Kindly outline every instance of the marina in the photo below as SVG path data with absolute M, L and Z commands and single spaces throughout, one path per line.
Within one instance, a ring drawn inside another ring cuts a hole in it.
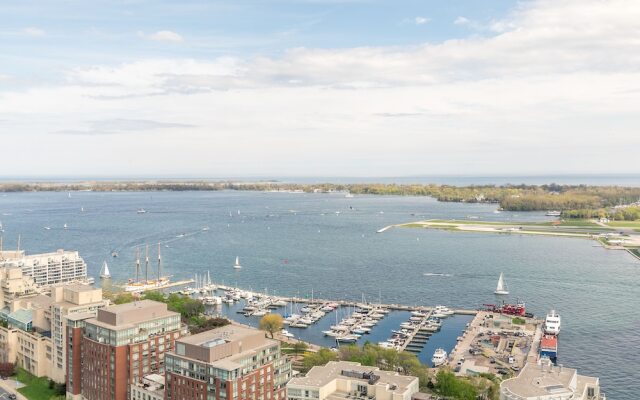
M 213 193 L 195 192 L 114 193 L 76 192 L 69 199 L 66 192 L 7 194 L 3 201 L 3 217 L 5 247 L 16 246 L 17 235 L 22 233 L 30 252 L 43 252 L 62 247 L 78 249 L 87 262 L 89 275 L 97 277 L 106 258 L 113 285 L 125 282 L 136 273 L 132 261 L 135 250 L 161 241 L 164 273 L 171 276 L 171 291 L 194 285 L 193 277 L 211 271 L 211 277 L 232 287 L 258 288 L 287 297 L 309 297 L 313 289 L 315 299 L 340 299 L 353 305 L 361 301 L 363 291 L 366 297 L 392 306 L 390 313 L 356 343 L 385 341 L 409 319 L 411 309 L 445 304 L 458 313 L 444 320 L 441 330 L 431 335 L 419 357 L 428 363 L 438 346 L 450 352 L 468 321 L 461 312 L 470 311 L 470 319 L 484 303 L 515 302 L 517 296 L 527 300 L 527 311 L 543 318 L 552 306 L 572 325 L 563 329 L 559 345 L 561 363 L 600 377 L 611 398 L 632 398 L 639 385 L 625 378 L 622 386 L 612 385 L 620 375 L 620 365 L 638 366 L 638 361 L 626 350 L 638 331 L 628 317 L 636 311 L 640 285 L 637 259 L 622 251 L 612 252 L 590 245 L 594 242 L 569 238 L 562 240 L 544 236 L 493 235 L 420 229 L 392 229 L 378 235 L 371 232 L 398 222 L 432 218 L 462 220 L 468 215 L 480 216 L 480 220 L 545 222 L 544 212 L 518 213 L 506 211 L 494 215 L 495 204 L 441 203 L 429 198 L 360 195 L 350 200 L 339 194 L 297 194 L 218 191 Z M 330 313 L 310 327 L 286 329 L 309 342 L 331 347 L 337 343 L 321 333 L 335 323 L 335 315 Z M 245 317 L 234 310 L 242 301 L 206 306 L 214 313 L 232 311 L 233 319 L 256 327 L 260 317 Z M 500 272 L 504 273 L 510 294 L 499 298 L 493 295 Z M 43 220 L 41 208 L 46 203 L 54 210 Z M 613 329 L 620 338 L 619 344 L 611 342 L 610 333 Z M 239 256 L 243 269 L 233 269 L 235 257 Z M 134 212 L 142 206 L 149 212 L 141 216 Z M 291 314 L 289 307 L 274 312 Z M 173 284 L 188 279 L 188 285 Z M 120 256 L 111 257 L 114 248 Z M 605 297 L 616 292 L 617 298 Z

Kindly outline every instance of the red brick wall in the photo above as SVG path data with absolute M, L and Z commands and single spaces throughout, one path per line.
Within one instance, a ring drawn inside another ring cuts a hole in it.
M 207 382 L 202 381 L 169 373 L 166 373 L 165 400 L 169 397 L 173 400 L 192 400 L 207 399 Z
M 82 371 L 81 358 L 82 354 L 81 349 L 83 330 L 82 328 L 70 328 L 67 337 L 67 349 L 69 349 L 68 343 L 71 343 L 72 347 L 71 362 L 67 361 L 66 381 L 67 387 L 67 391 L 75 395 L 80 394 L 81 392 L 81 375 Z M 69 378 L 72 377 L 72 385 L 69 384 Z M 70 366 L 72 371 L 71 373 L 69 372 Z

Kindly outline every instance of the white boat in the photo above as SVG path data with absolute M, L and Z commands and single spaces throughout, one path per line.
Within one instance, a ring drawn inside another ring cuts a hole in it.
M 143 214 L 147 212 L 144 208 L 141 208 L 137 210 L 138 215 L 139 214 Z
M 280 333 L 281 335 L 286 337 L 289 338 L 293 338 L 295 335 L 288 331 L 289 330 L 283 329 L 282 329 Z
M 169 285 L 170 281 L 169 277 L 161 277 L 160 280 L 153 280 L 137 282 L 131 282 L 125 286 L 124 290 L 127 292 L 140 292 L 148 290 L 160 289 Z
M 437 312 L 445 315 L 446 316 L 453 315 L 454 313 L 454 311 L 450 310 L 448 307 L 440 305 L 438 305 L 435 307 L 435 311 L 437 311 Z
M 261 309 L 261 310 L 256 311 L 251 315 L 258 316 L 263 316 L 270 312 L 269 311 L 265 309 Z
M 345 196 L 345 198 L 353 198 L 354 196 L 353 194 L 349 193 L 348 192 Z
M 356 343 L 359 338 L 359 336 L 354 334 L 345 334 L 347 335 L 336 336 L 336 340 L 339 342 L 348 343 Z
M 103 264 L 100 273 L 100 277 L 104 279 L 112 278 L 109 271 L 108 266 L 106 261 L 103 261 Z
M 241 269 L 242 267 L 239 262 L 239 257 L 236 257 L 236 259 L 235 263 L 233 267 L 235 269 Z
M 4 230 L 1 220 L 0 223 L 0 232 L 4 232 Z
M 437 348 L 439 349 L 436 349 L 433 355 L 431 360 L 434 366 L 436 367 L 444 364 L 447 360 L 447 353 L 444 349 L 440 348 Z
M 495 292 L 494 290 L 494 294 L 499 295 L 508 295 L 509 293 L 506 283 L 504 279 L 503 273 L 501 271 L 499 278 L 497 286 Z
M 547 211 L 546 216 L 553 216 L 557 217 L 561 216 L 562 212 L 560 211 Z
M 551 310 L 546 317 L 544 326 L 544 330 L 546 334 L 554 335 L 558 335 L 560 331 L 561 322 L 561 318 L 559 314 L 555 310 Z
M 44 228 L 45 230 L 49 230 L 52 228 L 48 226 L 45 226 Z
M 63 227 L 63 229 L 66 229 L 64 230 L 68 229 L 68 225 L 65 223 Z

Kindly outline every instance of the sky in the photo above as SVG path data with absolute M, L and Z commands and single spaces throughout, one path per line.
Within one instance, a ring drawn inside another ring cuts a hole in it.
M 0 177 L 96 176 L 217 177 L 266 176 L 363 176 L 607 174 L 640 172 L 640 3 L 636 0 L 305 0 L 59 1 L 3 0 L 0 4 Z

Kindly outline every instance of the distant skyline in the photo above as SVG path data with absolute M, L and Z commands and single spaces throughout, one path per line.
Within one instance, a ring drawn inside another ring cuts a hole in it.
M 529 1 L 494 0 L 408 1 L 354 0 L 169 1 L 84 2 L 11 0 L 0 3 L 0 137 L 2 164 L 0 177 L 117 176 L 193 177 L 318 176 L 324 177 L 507 176 L 640 173 L 638 160 L 640 116 L 640 3 L 630 0 L 551 0 Z

